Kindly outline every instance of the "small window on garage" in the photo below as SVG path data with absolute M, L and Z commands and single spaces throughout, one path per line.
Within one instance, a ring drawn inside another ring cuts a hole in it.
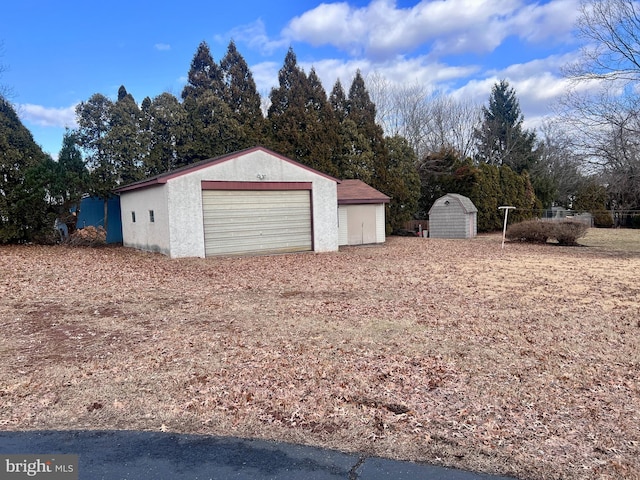
M 149 210 L 149 221 L 152 223 L 154 223 L 155 219 L 154 216 L 154 212 L 153 210 Z
M 131 214 L 131 218 L 133 223 L 135 223 L 136 222 L 136 218 L 135 211 L 132 211 Z

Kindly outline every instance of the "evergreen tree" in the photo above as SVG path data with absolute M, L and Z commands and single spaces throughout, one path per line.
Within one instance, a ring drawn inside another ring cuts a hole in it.
M 287 52 L 283 65 L 278 73 L 279 86 L 272 89 L 270 93 L 271 104 L 268 110 L 267 121 L 267 144 L 275 151 L 283 155 L 304 163 L 308 160 L 308 147 L 303 137 L 307 124 L 305 109 L 306 97 L 308 93 L 307 78 L 304 72 L 297 64 L 297 59 L 292 47 Z
M 188 136 L 189 128 L 186 110 L 176 97 L 168 93 L 163 93 L 153 99 L 146 98 L 142 105 L 142 112 L 145 119 L 145 129 L 147 133 L 147 149 L 148 153 L 144 163 L 145 176 L 153 176 L 183 166 L 183 155 Z
M 536 140 L 535 133 L 524 130 L 522 126 L 524 120 L 515 91 L 505 79 L 494 85 L 489 100 L 489 106 L 482 108 L 483 121 L 481 126 L 475 132 L 478 152 L 477 157 L 479 161 L 493 165 L 503 165 L 508 166 L 518 174 L 526 170 L 531 170 L 537 162 L 538 154 L 535 149 Z
M 357 130 L 365 139 L 372 156 L 371 161 L 371 186 L 388 195 L 387 191 L 391 190 L 390 179 L 388 172 L 389 154 L 384 141 L 384 133 L 382 127 L 376 123 L 376 110 L 375 105 L 371 100 L 361 73 L 357 71 L 349 90 L 347 105 L 347 120 L 351 120 L 355 125 Z
M 220 64 L 225 91 L 224 101 L 230 108 L 233 117 L 242 127 L 242 136 L 234 141 L 235 145 L 229 147 L 238 150 L 263 143 L 264 129 L 264 120 L 261 108 L 261 99 L 251 72 L 245 60 L 236 48 L 235 43 L 231 40 L 226 54 Z
M 471 199 L 478 210 L 477 215 L 477 222 L 478 230 L 483 231 L 492 231 L 499 230 L 502 226 L 503 217 L 499 207 L 503 205 L 512 205 L 509 203 L 503 203 L 500 172 L 502 168 L 509 168 L 482 163 L 476 167 L 476 172 L 472 189 L 468 196 Z M 511 214 L 510 219 L 514 216 Z
M 329 98 L 329 102 L 331 106 L 335 116 L 339 123 L 343 122 L 347 117 L 349 108 L 348 107 L 348 101 L 343 87 L 339 79 L 335 83 Z
M 364 134 L 358 128 L 354 120 L 348 118 L 349 107 L 348 100 L 339 80 L 337 80 L 332 90 L 329 101 L 338 130 L 338 143 L 332 159 L 339 178 L 346 179 L 358 179 L 370 185 L 373 175 L 373 153 L 370 143 Z
M 213 61 L 207 42 L 201 42 L 192 62 L 188 77 L 188 84 L 182 91 L 183 105 L 187 114 L 188 123 L 190 127 L 183 152 L 185 164 L 228 153 L 237 149 L 237 141 L 243 137 L 241 128 L 230 107 L 225 101 L 227 95 L 221 68 Z
M 0 96 L 0 243 L 18 243 L 36 240 L 48 231 L 53 232 L 53 220 L 47 213 L 45 185 L 46 181 L 41 173 L 46 163 L 52 161 L 35 142 L 31 134 L 20 121 L 13 107 L 4 97 Z
M 499 200 L 500 205 L 511 206 L 515 206 L 516 209 L 510 216 L 515 223 L 529 219 L 533 217 L 535 212 L 539 210 L 540 206 L 533 189 L 528 172 L 524 171 L 519 175 L 508 166 L 505 166 L 500 169 L 501 198 Z
M 449 191 L 449 186 L 447 181 L 453 174 L 456 169 L 463 162 L 458 152 L 452 148 L 444 148 L 437 152 L 427 154 L 418 162 L 418 169 L 421 185 L 421 190 L 417 218 L 426 219 L 429 211 L 434 202 L 439 198 L 448 193 L 458 193 L 455 191 Z
M 116 184 L 127 184 L 139 180 L 144 177 L 143 164 L 147 152 L 142 137 L 143 133 L 142 126 L 142 114 L 132 95 L 128 93 L 124 86 L 120 86 L 118 93 L 118 100 L 111 106 L 109 130 L 105 138 L 111 161 L 116 166 Z
M 82 196 L 87 190 L 89 182 L 89 173 L 86 167 L 79 147 L 77 143 L 77 133 L 67 129 L 64 134 L 62 146 L 58 156 L 57 167 L 52 179 L 53 180 L 49 188 L 49 196 L 52 198 L 58 198 L 57 204 L 61 205 L 60 214 L 68 213 L 73 206 L 78 210 Z
M 188 73 L 188 83 L 184 88 L 182 92 L 183 101 L 189 97 L 198 97 L 205 93 L 212 93 L 220 98 L 224 97 L 224 90 L 223 75 L 221 69 L 215 62 L 211 54 L 208 44 L 205 41 L 201 42 L 191 63 L 190 69 Z
M 346 118 L 339 126 L 338 146 L 333 156 L 333 162 L 339 178 L 346 179 L 358 179 L 368 184 L 371 184 L 374 172 L 374 157 L 370 143 L 363 133 L 359 131 L 354 121 Z
M 184 107 L 187 113 L 189 127 L 187 140 L 182 151 L 186 164 L 236 151 L 236 142 L 238 138 L 242 138 L 242 128 L 233 115 L 229 107 L 222 98 L 209 91 L 196 97 L 187 97 L 184 102 Z
M 313 68 L 308 77 L 297 64 L 295 53 L 290 47 L 283 65 L 279 72 L 279 87 L 272 89 L 270 95 L 271 103 L 267 118 L 267 142 L 272 149 L 299 162 L 330 175 L 338 174 L 333 158 L 338 147 L 338 125 L 328 102 L 325 91 Z
M 405 138 L 400 136 L 394 136 L 385 140 L 389 150 L 388 175 L 388 181 L 386 194 L 391 197 L 388 207 L 388 223 L 392 232 L 404 228 L 405 223 L 413 218 L 418 208 L 418 203 L 420 195 L 420 179 L 416 166 L 417 162 L 415 152 Z
M 339 125 L 328 101 L 326 93 L 314 69 L 312 68 L 307 79 L 308 92 L 306 96 L 305 114 L 307 118 L 305 136 L 308 140 L 309 149 L 307 164 L 316 169 L 333 176 L 337 175 L 338 171 L 333 160 L 335 154 L 339 149 Z
M 80 103 L 76 108 L 76 114 L 78 127 L 77 132 L 77 142 L 84 154 L 85 161 L 90 173 L 89 193 L 105 200 L 111 195 L 113 190 L 119 183 L 120 173 L 109 148 L 109 141 L 107 137 L 111 127 L 111 117 L 113 102 L 104 95 L 97 93 L 90 97 L 88 101 Z
M 455 193 L 469 197 L 478 210 L 477 227 L 480 232 L 494 231 L 502 228 L 503 217 L 497 207 L 505 205 L 514 206 L 518 208 L 508 216 L 515 221 L 531 218 L 538 207 L 537 201 L 527 172 L 518 175 L 509 166 L 500 166 L 483 163 L 475 165 L 471 159 L 462 159 L 455 150 L 446 149 L 436 154 L 427 156 L 421 163 L 420 173 L 422 185 L 419 211 L 422 218 L 426 218 L 426 214 L 436 200 L 447 193 Z

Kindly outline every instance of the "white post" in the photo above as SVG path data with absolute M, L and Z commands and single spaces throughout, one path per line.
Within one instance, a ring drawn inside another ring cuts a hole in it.
M 508 212 L 510 209 L 514 209 L 517 207 L 509 206 L 502 206 L 498 208 L 500 209 L 498 210 L 503 210 L 505 211 L 504 220 L 503 232 L 502 245 L 502 249 L 504 249 L 505 240 L 506 236 L 507 220 L 508 216 Z

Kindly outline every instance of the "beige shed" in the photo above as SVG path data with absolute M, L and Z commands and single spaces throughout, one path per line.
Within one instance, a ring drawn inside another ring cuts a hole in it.
M 360 180 L 351 179 L 339 181 L 337 188 L 339 227 L 339 246 L 384 243 L 386 239 L 385 220 L 385 205 L 391 201 L 389 197 Z

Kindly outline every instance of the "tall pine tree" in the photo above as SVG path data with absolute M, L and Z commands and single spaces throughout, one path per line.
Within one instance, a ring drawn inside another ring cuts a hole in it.
M 74 207 L 79 210 L 81 197 L 87 192 L 89 181 L 89 173 L 82 157 L 82 153 L 77 142 L 77 133 L 70 130 L 66 130 L 64 135 L 61 149 L 59 153 L 57 162 L 59 175 L 55 176 L 60 180 L 56 188 L 52 188 L 51 196 L 59 195 L 62 213 L 70 211 Z
M 333 176 L 337 175 L 338 171 L 333 160 L 335 154 L 339 149 L 339 125 L 328 101 L 326 93 L 314 69 L 312 68 L 307 79 L 308 92 L 306 96 L 305 113 L 307 118 L 305 135 L 308 139 L 309 147 L 308 164 L 313 168 Z
M 384 133 L 382 127 L 376 123 L 376 108 L 371 99 L 360 71 L 357 71 L 349 90 L 347 106 L 347 119 L 352 121 L 355 125 L 358 132 L 364 136 L 373 156 L 371 181 L 373 187 L 389 195 L 385 190 L 388 182 L 387 167 L 389 156 L 384 140 Z
M 483 123 L 475 132 L 478 153 L 477 158 L 481 162 L 499 166 L 508 166 L 518 174 L 531 169 L 536 163 L 538 155 L 535 149 L 536 145 L 535 133 L 523 129 L 523 117 L 515 91 L 506 80 L 502 80 L 493 86 L 488 105 L 482 108 Z
M 47 216 L 47 205 L 45 200 L 47 179 L 44 173 L 52 161 L 35 142 L 31 134 L 21 122 L 12 105 L 4 97 L 0 96 L 0 243 L 18 243 L 36 240 L 47 231 L 53 231 L 53 219 Z
M 344 179 L 358 179 L 369 184 L 373 176 L 374 165 L 371 145 L 364 133 L 360 131 L 354 120 L 348 118 L 349 110 L 349 103 L 340 81 L 337 80 L 330 95 L 329 100 L 338 129 L 338 145 L 333 155 L 333 162 L 337 171 L 337 177 Z
M 225 87 L 224 96 L 225 103 L 229 106 L 232 116 L 242 128 L 242 135 L 234 141 L 233 149 L 237 150 L 261 144 L 264 136 L 264 119 L 261 108 L 261 99 L 251 72 L 245 60 L 236 48 L 235 44 L 232 40 L 228 46 L 227 52 L 220 64 L 223 82 Z
M 145 119 L 145 124 L 147 147 L 147 154 L 144 164 L 145 176 L 153 176 L 183 166 L 183 154 L 188 136 L 189 126 L 187 119 L 187 113 L 176 97 L 168 93 L 163 93 L 153 99 L 145 98 L 142 105 L 142 112 Z
M 106 137 L 107 146 L 118 173 L 117 184 L 127 184 L 139 180 L 144 177 L 143 163 L 147 153 L 145 144 L 141 140 L 143 136 L 141 111 L 132 95 L 128 93 L 125 87 L 121 86 L 118 92 L 118 98 L 111 108 L 110 127 Z
M 308 146 L 305 141 L 304 136 L 306 125 L 305 105 L 307 92 L 307 78 L 303 70 L 298 66 L 296 55 L 291 47 L 287 52 L 283 65 L 278 73 L 279 86 L 272 89 L 270 93 L 271 104 L 268 110 L 267 121 L 267 136 L 266 140 L 269 147 L 280 154 L 304 163 L 308 160 Z
M 346 120 L 354 123 L 357 133 L 363 137 L 367 147 L 367 151 L 371 151 L 371 162 L 369 167 L 371 171 L 370 185 L 393 199 L 399 186 L 398 182 L 390 176 L 389 170 L 390 156 L 385 142 L 383 128 L 376 123 L 376 108 L 371 99 L 360 71 L 357 71 L 349 90 L 347 105 L 347 115 Z M 393 217 L 394 210 L 387 209 L 387 228 L 388 232 L 392 231 L 395 221 Z
M 184 155 L 184 163 L 190 163 L 234 151 L 236 146 L 234 142 L 243 136 L 238 121 L 234 116 L 230 107 L 225 101 L 226 93 L 222 70 L 214 61 L 206 42 L 201 42 L 193 59 L 188 75 L 188 83 L 184 88 L 182 94 L 183 104 L 186 111 L 190 130 L 185 146 Z
M 388 180 L 387 189 L 392 195 L 388 208 L 390 220 L 389 224 L 392 232 L 403 229 L 406 222 L 412 219 L 418 208 L 418 203 L 420 196 L 420 179 L 417 169 L 417 160 L 415 152 L 407 140 L 403 137 L 398 135 L 385 140 L 389 151 L 389 161 L 387 165 Z
M 198 97 L 205 93 L 212 93 L 220 98 L 224 96 L 224 87 L 222 70 L 215 62 L 211 54 L 210 48 L 205 41 L 200 43 L 191 63 L 190 69 L 188 73 L 188 84 L 183 88 L 182 95 L 183 101 L 189 97 Z
M 118 166 L 110 150 L 108 136 L 111 126 L 113 102 L 103 95 L 96 92 L 86 102 L 82 102 L 76 107 L 77 131 L 77 142 L 84 154 L 85 161 L 90 173 L 90 180 L 89 193 L 105 200 L 110 197 L 114 188 L 119 184 L 120 174 Z

